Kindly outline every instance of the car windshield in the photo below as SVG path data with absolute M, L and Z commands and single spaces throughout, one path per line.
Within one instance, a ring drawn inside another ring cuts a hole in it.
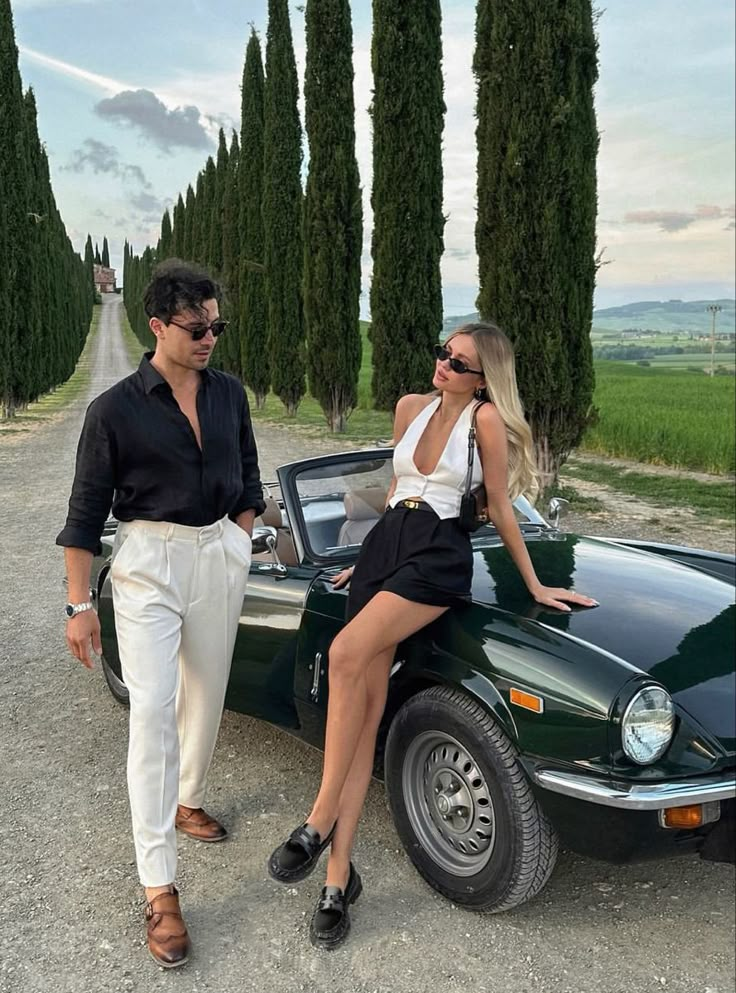
M 392 476 L 391 451 L 378 457 L 364 457 L 306 466 L 294 476 L 296 492 L 304 520 L 305 542 L 309 553 L 320 558 L 344 558 L 350 550 L 354 552 L 377 522 L 384 508 Z M 514 503 L 515 514 L 521 526 L 545 526 L 544 520 L 523 497 Z M 495 529 L 491 524 L 478 530 L 477 535 L 494 533 Z

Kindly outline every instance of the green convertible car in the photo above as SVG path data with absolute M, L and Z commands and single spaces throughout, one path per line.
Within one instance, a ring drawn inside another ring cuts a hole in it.
M 736 738 L 734 558 L 697 549 L 577 536 L 559 529 L 557 505 L 546 520 L 521 499 L 515 504 L 520 526 L 540 580 L 552 586 L 575 586 L 600 600 L 599 608 L 564 614 L 533 603 L 492 525 L 472 535 L 475 560 L 472 603 L 449 612 L 398 648 L 376 758 L 376 775 L 384 778 L 393 819 L 409 857 L 427 882 L 454 902 L 475 910 L 502 911 L 523 903 L 541 890 L 554 867 L 559 844 L 586 855 L 617 862 L 694 850 L 714 861 L 732 860 L 736 794 Z M 323 743 L 328 691 L 329 644 L 344 622 L 347 591 L 334 589 L 328 578 L 356 558 L 362 540 L 381 514 L 392 471 L 392 449 L 381 448 L 302 460 L 280 468 L 266 509 L 254 532 L 254 555 L 236 643 L 226 707 L 266 720 L 318 746 Z M 104 554 L 95 560 L 94 579 L 102 624 L 103 668 L 112 693 L 123 702 L 127 696 L 118 661 L 109 569 L 114 520 L 103 537 Z

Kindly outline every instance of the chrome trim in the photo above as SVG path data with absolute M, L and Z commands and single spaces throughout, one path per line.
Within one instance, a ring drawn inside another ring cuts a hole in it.
M 310 691 L 310 696 L 313 702 L 317 702 L 319 695 L 319 683 L 322 672 L 322 653 L 317 651 L 313 665 L 313 674 L 312 683 Z
M 533 771 L 533 778 L 540 787 L 558 793 L 601 805 L 632 810 L 655 810 L 723 800 L 736 797 L 736 778 L 704 777 L 698 780 L 658 783 L 628 783 L 602 780 L 580 774 L 541 769 Z

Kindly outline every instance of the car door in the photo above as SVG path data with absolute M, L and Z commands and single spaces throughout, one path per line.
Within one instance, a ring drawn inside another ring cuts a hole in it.
M 279 469 L 279 477 L 286 510 L 292 525 L 297 555 L 303 567 L 313 569 L 297 641 L 294 674 L 294 703 L 303 735 L 316 743 L 321 743 L 327 703 L 327 668 L 330 643 L 344 624 L 348 593 L 347 589 L 335 590 L 329 580 L 333 575 L 355 561 L 364 537 L 377 522 L 382 512 L 392 476 L 392 449 L 382 448 L 320 457 L 293 463 Z

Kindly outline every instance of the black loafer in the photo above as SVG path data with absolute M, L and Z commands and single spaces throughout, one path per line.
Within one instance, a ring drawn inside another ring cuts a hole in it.
M 306 823 L 293 831 L 287 841 L 278 846 L 271 855 L 268 864 L 268 870 L 271 877 L 280 882 L 287 884 L 302 881 L 313 871 L 320 857 L 332 840 L 336 824 L 323 841 L 318 833 L 310 824 Z
M 311 921 L 310 930 L 310 939 L 313 946 L 327 950 L 333 950 L 344 941 L 350 930 L 349 906 L 356 902 L 362 891 L 362 881 L 351 861 L 349 878 L 344 891 L 337 886 L 327 886 L 323 888 Z

